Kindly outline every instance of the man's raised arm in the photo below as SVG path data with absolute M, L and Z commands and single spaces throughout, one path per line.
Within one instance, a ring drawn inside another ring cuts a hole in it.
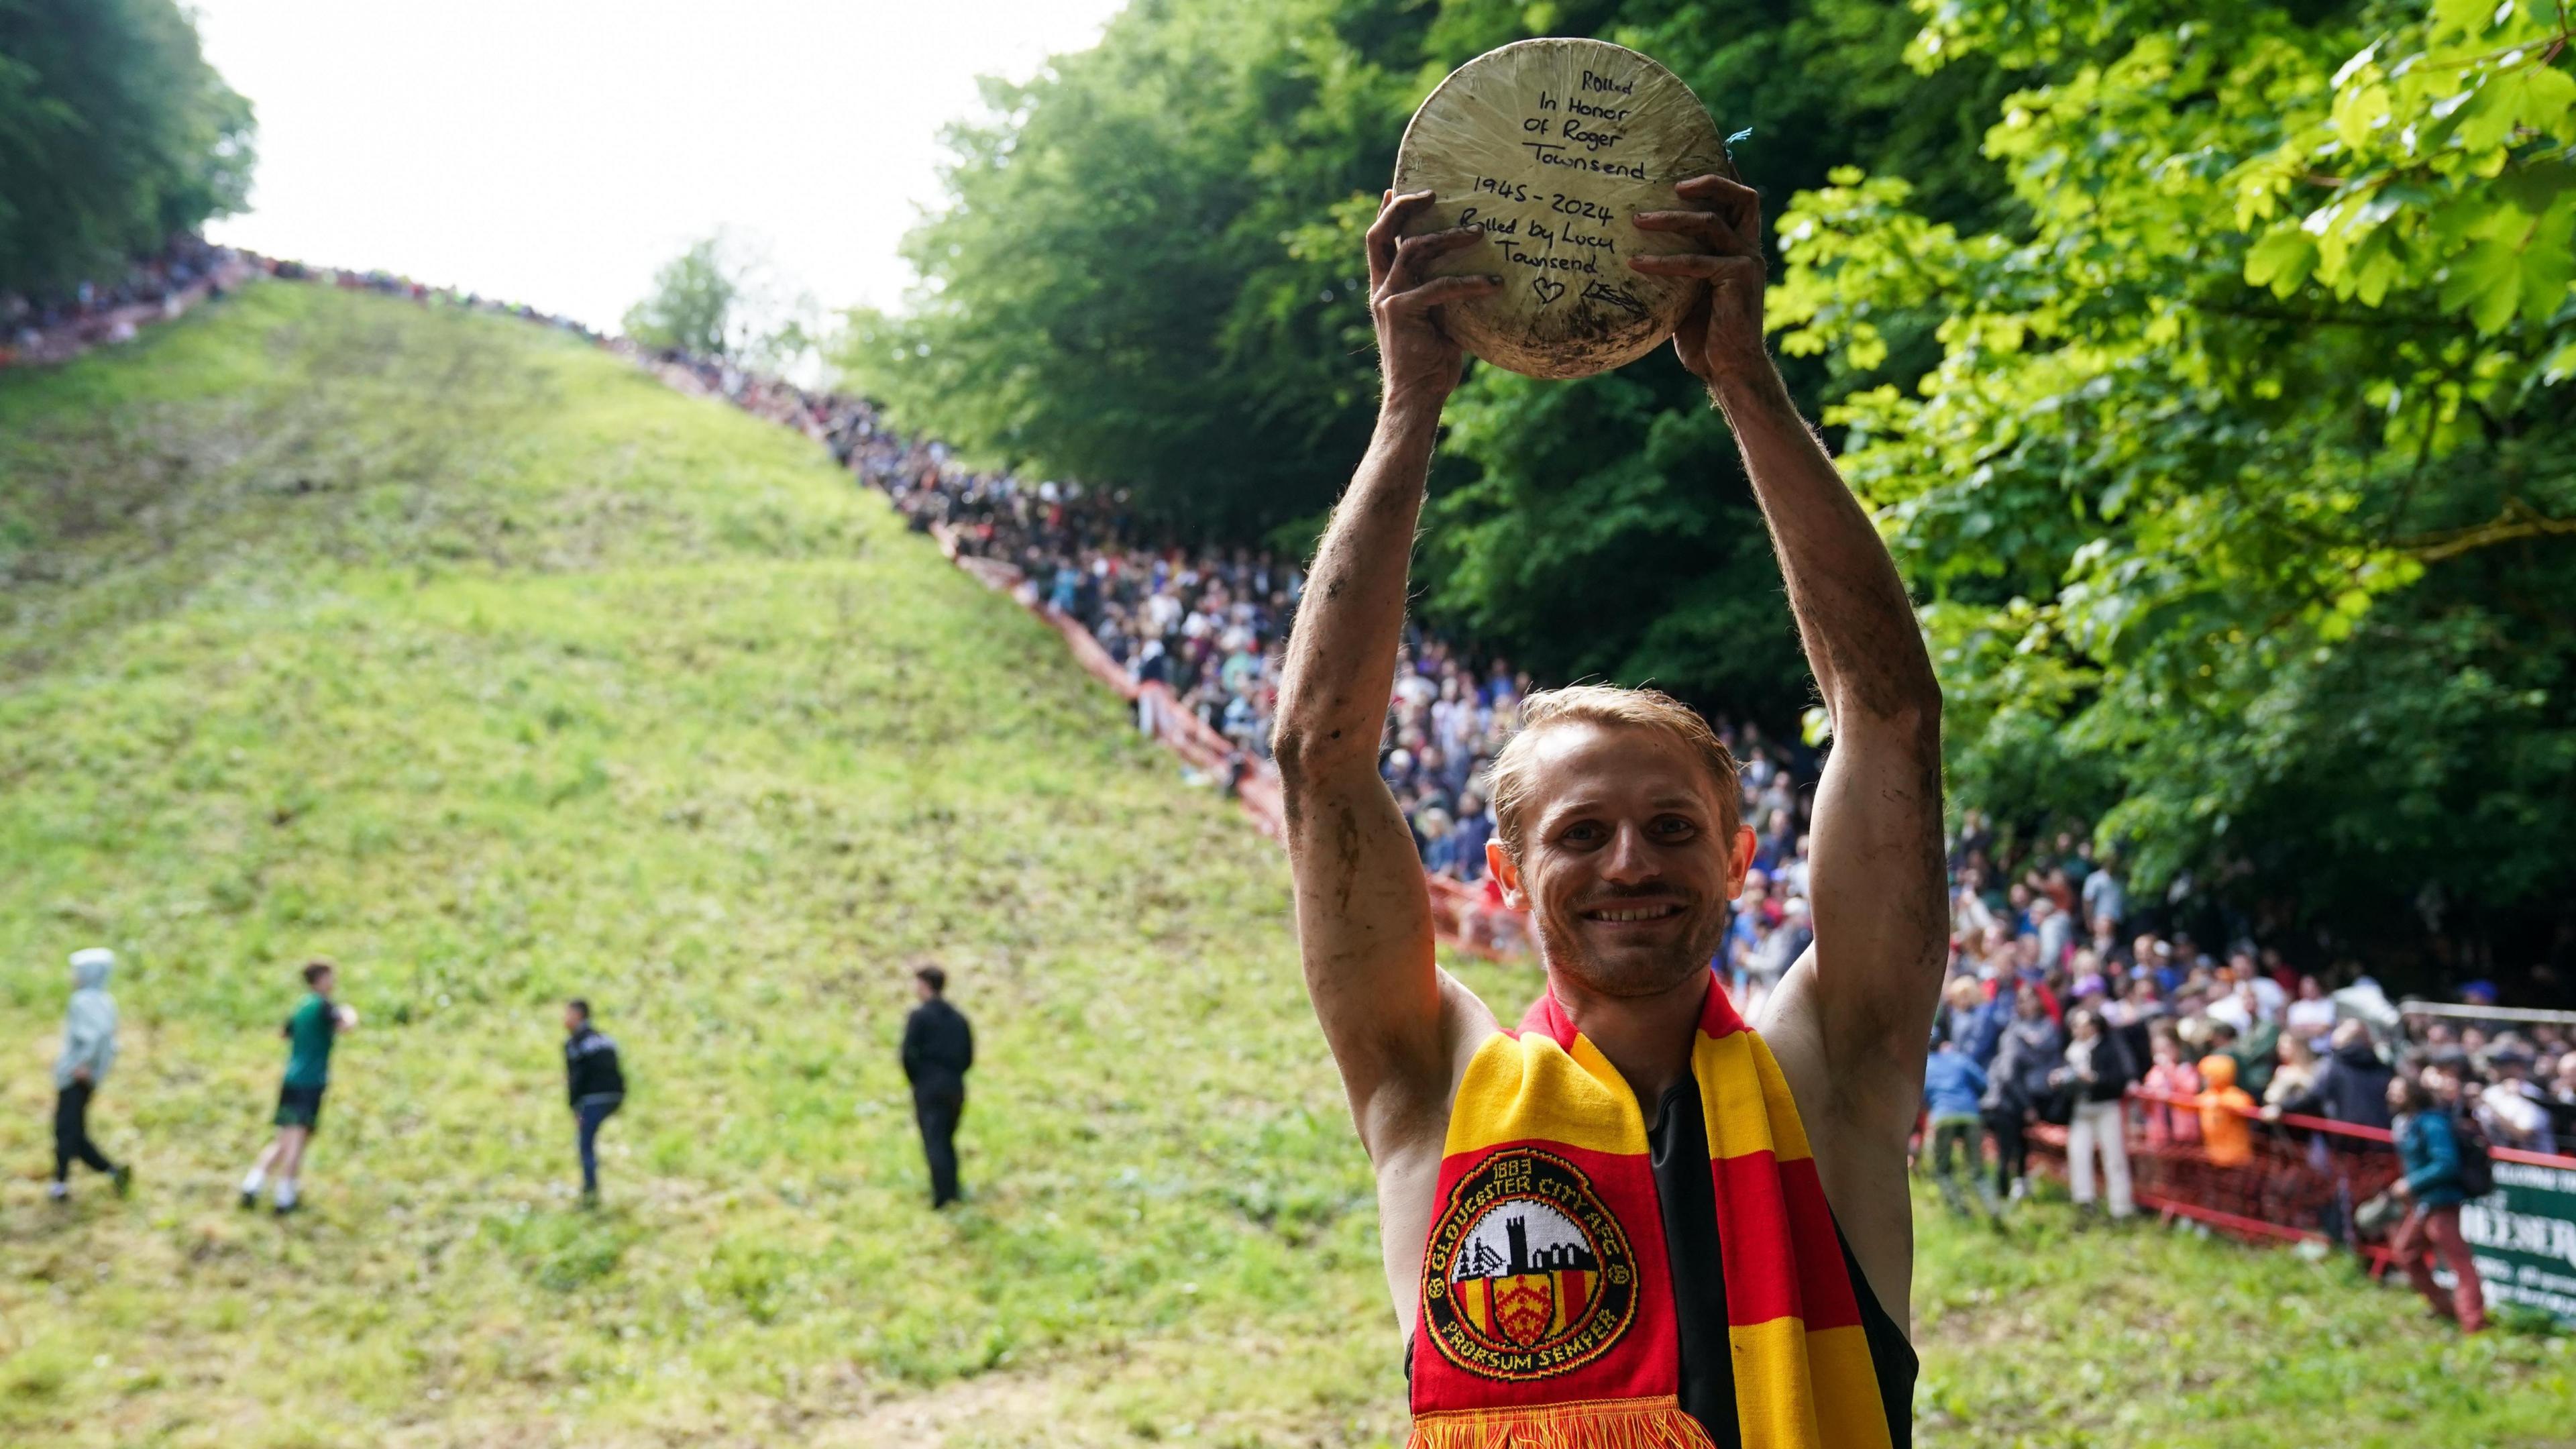
M 1479 239 L 1472 227 L 1397 241 L 1407 220 L 1432 199 L 1421 193 L 1387 199 L 1367 238 L 1372 304 L 1382 361 L 1384 393 L 1375 436 L 1320 545 L 1296 619 L 1282 682 L 1274 745 L 1282 780 L 1302 956 L 1310 996 L 1344 1078 L 1364 1141 L 1370 1148 L 1382 1090 L 1445 1092 L 1447 1067 L 1428 893 L 1411 835 L 1377 767 L 1404 611 L 1409 561 L 1442 404 L 1461 376 L 1463 353 L 1437 326 L 1438 305 L 1490 293 L 1499 283 L 1484 277 L 1421 278 L 1426 263 Z
M 1812 979 L 1783 994 L 1782 1010 L 1810 1013 L 1840 1113 L 1902 1139 L 1915 1113 L 1948 932 L 1940 833 L 1939 690 L 1907 594 L 1876 528 L 1802 418 L 1763 345 L 1759 198 L 1748 188 L 1712 175 L 1683 183 L 1678 192 L 1693 209 L 1640 215 L 1639 227 L 1693 235 L 1711 254 L 1636 258 L 1640 273 L 1707 279 L 1710 293 L 1675 336 L 1684 364 L 1708 382 L 1735 435 L 1774 542 L 1801 638 L 1833 725 L 1833 744 L 1814 809 L 1810 869 L 1814 932 Z

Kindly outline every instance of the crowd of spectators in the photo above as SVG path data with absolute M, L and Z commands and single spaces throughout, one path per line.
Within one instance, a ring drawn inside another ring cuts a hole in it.
M 962 558 L 993 560 L 1017 570 L 1027 601 L 1078 622 L 1135 681 L 1165 686 L 1139 698 L 1140 727 L 1156 733 L 1153 710 L 1176 707 L 1229 740 L 1247 763 L 1267 760 L 1282 641 L 1305 584 L 1301 569 L 1266 550 L 1181 547 L 1150 540 L 1121 493 L 965 467 L 939 442 L 904 439 L 858 409 L 833 415 L 826 433 L 837 455 L 865 481 L 883 490 L 915 528 L 943 532 Z
M 2499 1009 L 2490 983 L 2469 982 L 2459 1006 L 2392 1005 L 2375 981 L 2350 964 L 2321 975 L 2241 938 L 2213 949 L 2157 912 L 2134 912 L 2117 859 L 2099 857 L 2078 830 L 1997 870 L 1994 838 L 1972 810 L 1951 839 L 1953 951 L 1926 1074 L 1924 1160 L 1951 1209 L 2002 1218 L 2029 1191 L 2031 1147 L 2044 1126 L 2063 1130 L 2067 1184 L 2080 1212 L 2119 1220 L 2135 1214 L 2132 1154 L 2148 1154 L 2164 1189 L 2223 1213 L 2384 1249 L 2440 1314 L 2473 1331 L 2483 1323 L 2482 1291 L 2462 1233 L 2461 1208 L 2481 1192 L 2466 1164 L 2482 1146 L 2553 1155 L 2576 1147 L 2576 1016 Z M 2453 1273 L 2447 1288 L 2430 1275 L 2435 1256 Z
M 2403 1013 L 2354 965 L 2323 974 L 2294 967 L 2276 950 L 2241 940 L 2213 950 L 2188 933 L 2133 921 L 2117 861 L 2097 859 L 2089 843 L 2070 831 L 2002 886 L 1988 856 L 1991 839 L 1972 810 L 1952 840 L 1954 947 L 1947 1003 L 1936 1032 L 1986 1073 L 1989 1105 L 2015 1097 L 2056 1114 L 2052 1099 L 2071 1079 L 2067 1051 L 2088 1020 L 2110 1039 L 2095 1076 L 2169 1097 L 2198 1098 L 2213 1090 L 2240 1090 L 2254 1107 L 2387 1127 L 2387 1113 L 2375 1101 L 2391 1069 L 2419 1076 L 2442 1104 L 2475 1119 L 2492 1144 L 2546 1153 L 2576 1139 L 2576 1039 L 2558 1022 L 2480 1022 L 2473 1013 L 2495 1002 L 2491 985 L 2469 983 L 2464 1013 Z M 2201 1129 L 2187 1114 L 2151 1113 L 2147 1135 L 2199 1141 Z M 2338 1069 L 2382 1074 L 2369 1092 L 2338 1091 Z
M 180 310 L 201 285 L 215 287 L 247 261 L 233 250 L 210 244 L 199 236 L 182 234 L 152 255 L 137 260 L 110 281 L 85 280 L 57 290 L 32 293 L 0 291 L 0 367 L 21 361 L 57 361 L 93 345 L 130 340 L 142 325 Z
M 2463 1290 L 2434 1290 L 2425 1254 L 2465 1261 L 2457 1209 L 2477 1195 L 2462 1164 L 2472 1145 L 2553 1154 L 2576 1144 L 2576 1018 L 2498 1009 L 2491 984 L 2469 982 L 2461 1006 L 2395 1005 L 2353 965 L 2320 975 L 2244 939 L 2213 948 L 2132 905 L 2116 859 L 2100 858 L 2076 830 L 1997 871 L 1992 833 L 1969 811 L 1952 841 L 1954 948 L 1926 1078 L 1928 1166 L 1953 1209 L 2001 1215 L 2029 1190 L 2030 1144 L 2042 1124 L 2063 1128 L 2068 1184 L 2078 1208 L 2120 1219 L 2133 1215 L 2132 1152 L 2153 1153 L 2169 1180 L 2213 1191 L 2236 1213 L 2356 1242 L 2377 1230 L 2438 1310 L 2475 1328 L 2480 1316 L 2473 1270 Z M 2389 1221 L 2376 1227 L 2354 1184 L 2377 1182 L 2396 1194 Z M 2320 1187 L 2296 1212 L 2284 1212 L 2283 1163 Z
M 425 305 L 452 306 L 525 321 L 568 332 L 604 347 L 622 345 L 617 341 L 574 319 L 544 311 L 526 304 L 488 297 L 468 290 L 420 282 L 405 275 L 379 269 L 359 270 L 308 266 L 301 262 L 263 257 L 253 253 L 236 253 L 265 275 L 284 280 L 314 282 L 412 300 Z

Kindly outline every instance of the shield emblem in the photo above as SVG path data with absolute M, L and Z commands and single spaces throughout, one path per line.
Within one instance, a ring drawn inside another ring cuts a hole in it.
M 1525 1348 L 1547 1337 L 1554 1321 L 1555 1299 L 1553 1274 L 1539 1273 L 1494 1278 L 1490 1283 L 1492 1321 L 1503 1337 Z
M 1479 1378 L 1509 1382 L 1532 1382 L 1572 1372 L 1597 1360 L 1625 1337 L 1637 1314 L 1636 1264 L 1621 1226 L 1582 1171 L 1562 1158 L 1524 1146 L 1495 1151 L 1455 1181 L 1431 1234 L 1424 1262 L 1422 1325 L 1449 1365 Z

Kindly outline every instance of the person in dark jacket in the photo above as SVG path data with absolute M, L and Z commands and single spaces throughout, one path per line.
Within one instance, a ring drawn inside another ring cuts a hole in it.
M 2388 1130 L 2392 1125 L 2387 1101 L 2394 1075 L 2375 1050 L 2366 1024 L 2355 1018 L 2338 1023 L 2330 1036 L 2330 1053 L 2309 1086 L 2265 1107 L 2260 1115 L 2269 1122 L 2287 1115 L 2319 1116 L 2360 1127 Z M 2353 1208 L 2352 1171 L 2357 1157 L 2388 1150 L 2382 1144 L 2362 1137 L 2337 1133 L 2325 1135 L 2336 1183 L 2336 1196 L 2325 1209 L 2323 1227 L 2329 1236 L 2349 1241 Z
M 585 999 L 569 1001 L 563 1018 L 568 1033 L 564 1048 L 569 1104 L 576 1119 L 578 1152 L 583 1178 L 583 1200 L 592 1205 L 599 1198 L 596 1141 L 600 1127 L 621 1107 L 626 1088 L 616 1042 L 591 1024 L 591 1007 Z
M 2034 986 L 2013 984 L 2008 978 L 1995 1000 L 2012 1013 L 1988 1072 L 1989 1085 L 1980 1105 L 1986 1122 L 1997 1143 L 1996 1190 L 2016 1202 L 2028 1193 L 2026 1129 L 2032 1116 L 2051 1117 L 2061 1096 L 2048 1079 L 2063 1063 L 2067 1043 L 2063 1031 L 2046 1013 L 2046 1001 Z
M 2049 1074 L 2049 1084 L 2070 1103 L 2067 1156 L 2071 1196 L 2078 1210 L 2090 1210 L 2096 1201 L 2094 1159 L 2097 1148 L 2102 1162 L 2109 1214 L 2114 1221 L 2134 1215 L 2130 1166 L 2126 1149 L 2123 1092 L 2138 1074 L 2120 1035 L 2107 1029 L 2097 1012 L 2081 1007 L 2067 1016 L 2069 1040 L 2062 1053 L 2063 1064 Z
M 2400 1074 L 2390 1080 L 2385 1101 L 2394 1114 L 2394 1134 L 2404 1174 L 2389 1189 L 2409 1206 L 2408 1214 L 2390 1237 L 2390 1247 L 2436 1315 L 2457 1322 L 2464 1333 L 2476 1333 L 2485 1326 L 2482 1286 L 2470 1247 L 2461 1234 L 2460 1209 L 2466 1199 L 2457 1131 L 2449 1116 L 2438 1108 L 2419 1078 Z M 2435 1255 L 2455 1276 L 2455 1288 L 2447 1295 L 2432 1278 L 2431 1260 Z
M 944 1207 L 959 1199 L 958 1166 L 954 1140 L 965 1103 L 965 1074 L 973 1065 L 973 1034 L 968 1020 L 945 997 L 946 973 L 938 966 L 924 966 L 914 973 L 921 1003 L 907 1018 L 901 1050 L 902 1065 L 910 1084 L 931 1178 L 934 1209 Z
M 2348 1020 L 2335 1027 L 2330 1039 L 2330 1054 L 2309 1087 L 2278 1102 L 2264 1114 L 2269 1120 L 2284 1115 L 2315 1115 L 2361 1127 L 2387 1129 L 2392 1125 L 2386 1101 L 2393 1074 L 2372 1046 L 2367 1026 L 2359 1020 Z M 2366 1150 L 2376 1145 L 2338 1134 L 2332 1139 L 2333 1145 L 2348 1151 Z

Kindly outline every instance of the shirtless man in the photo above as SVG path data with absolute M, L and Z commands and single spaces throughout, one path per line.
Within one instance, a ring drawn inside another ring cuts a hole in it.
M 1495 278 L 1425 278 L 1428 263 L 1477 239 L 1471 228 L 1399 239 L 1430 195 L 1389 196 L 1366 241 L 1384 390 L 1376 434 L 1319 548 L 1285 670 L 1277 729 L 1306 981 L 1377 1177 L 1385 1271 L 1406 1343 L 1416 1441 L 1823 1445 L 1907 1443 L 1914 1359 L 1906 1340 L 1912 1246 L 1906 1167 L 1947 937 L 1940 814 L 1939 691 L 1906 592 L 1871 521 L 1797 411 L 1764 346 L 1757 195 L 1713 175 L 1679 185 L 1677 210 L 1640 214 L 1637 225 L 1693 237 L 1705 253 L 1632 259 L 1636 271 L 1706 284 L 1675 345 L 1728 418 L 1776 546 L 1796 623 L 1834 729 L 1812 828 L 1813 941 L 1745 1030 L 1709 971 L 1754 850 L 1730 758 L 1697 714 L 1659 694 L 1592 686 L 1535 697 L 1495 770 L 1491 872 L 1535 924 L 1549 987 L 1518 1032 L 1436 963 L 1430 907 L 1410 836 L 1376 769 L 1417 521 L 1442 406 L 1464 363 L 1437 321 L 1441 305 L 1490 293 Z

